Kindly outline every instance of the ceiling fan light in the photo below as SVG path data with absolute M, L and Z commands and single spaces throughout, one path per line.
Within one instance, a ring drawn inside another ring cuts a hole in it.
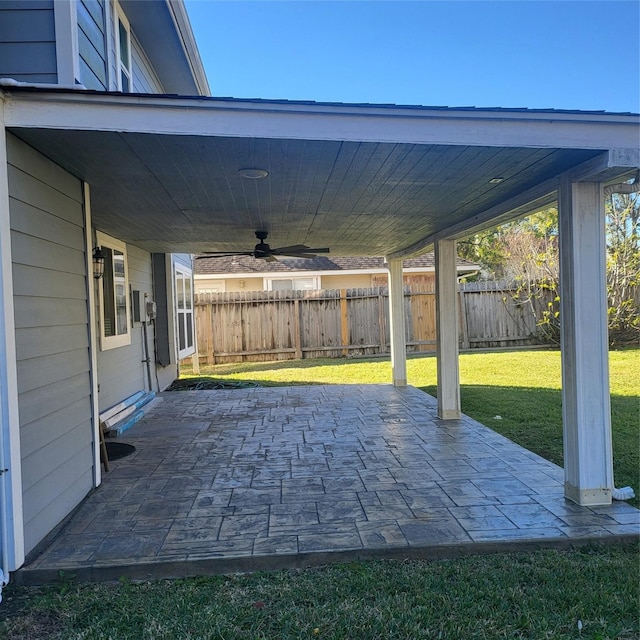
M 261 179 L 265 178 L 269 175 L 268 171 L 263 169 L 257 168 L 241 168 L 238 172 L 241 177 L 249 179 Z

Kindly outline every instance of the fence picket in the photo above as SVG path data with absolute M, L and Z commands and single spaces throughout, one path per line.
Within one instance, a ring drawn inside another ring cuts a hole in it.
M 267 291 L 195 294 L 196 325 L 200 360 L 208 364 L 283 359 L 386 354 L 389 343 L 389 327 L 388 292 L 386 286 L 367 289 L 304 291 Z M 479 282 L 461 285 L 459 298 L 461 347 L 466 348 L 495 347 L 534 344 L 537 318 L 546 305 L 544 301 L 530 302 L 517 300 L 515 288 L 501 283 Z M 436 342 L 435 311 L 435 293 L 430 285 L 405 286 L 405 307 L 407 352 L 434 351 Z

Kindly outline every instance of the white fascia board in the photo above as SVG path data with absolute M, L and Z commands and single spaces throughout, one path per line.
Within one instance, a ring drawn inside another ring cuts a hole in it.
M 209 99 L 175 98 L 167 96 L 106 95 L 56 91 L 29 92 L 7 89 L 6 127 L 16 127 L 147 133 L 182 135 L 369 142 L 505 147 L 595 149 L 636 149 L 640 133 L 640 116 L 620 114 L 581 114 L 487 111 L 449 111 L 429 109 L 367 107 Z

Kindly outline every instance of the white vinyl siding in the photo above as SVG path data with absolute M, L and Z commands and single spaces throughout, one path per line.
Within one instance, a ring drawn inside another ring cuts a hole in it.
M 10 210 L 22 469 L 26 552 L 31 550 L 91 491 L 93 480 L 93 440 L 88 329 L 86 266 L 81 182 L 12 136 L 8 135 Z
M 21 0 L 3 0 L 0 4 L 0 77 L 7 77 L 26 82 L 37 83 L 55 83 L 59 80 L 57 76 L 54 9 L 53 0 L 35 0 L 28 2 Z

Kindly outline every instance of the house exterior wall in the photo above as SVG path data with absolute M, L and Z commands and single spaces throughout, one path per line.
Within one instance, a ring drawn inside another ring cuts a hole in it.
M 105 350 L 98 348 L 98 377 L 99 391 L 98 398 L 100 411 L 104 411 L 139 390 L 148 389 L 144 368 L 142 364 L 143 352 L 142 323 L 136 322 L 130 327 L 131 335 L 131 345 Z M 146 292 L 150 297 L 151 291 L 151 271 L 149 254 L 131 245 L 127 245 L 128 280 L 130 289 L 140 291 L 142 300 Z M 152 350 L 152 329 L 149 329 L 149 345 Z M 100 309 L 96 308 L 96 317 L 100 322 Z M 95 301 L 99 300 L 96 293 Z
M 7 77 L 24 82 L 53 83 L 57 82 L 54 4 L 53 0 L 0 0 L 0 77 Z
M 435 287 L 435 273 L 404 273 L 403 278 L 404 285 L 430 285 Z M 372 277 L 372 282 L 371 286 L 378 287 L 383 286 L 387 286 L 388 279 L 386 274 L 374 274 Z
M 82 183 L 10 134 L 8 141 L 10 210 L 20 427 L 25 537 L 25 552 L 29 551 L 77 505 L 93 486 L 93 445 L 86 267 Z
M 220 282 L 224 282 L 223 292 L 260 291 L 265 290 L 264 278 L 287 278 L 288 274 L 284 272 L 272 272 L 259 277 L 240 278 L 232 277 L 222 279 L 197 276 L 195 280 L 195 293 L 211 292 Z M 322 289 L 365 288 L 383 286 L 387 286 L 387 275 L 382 273 L 358 273 L 342 274 L 338 272 L 334 274 L 322 274 L 320 285 Z M 405 284 L 435 285 L 435 277 L 433 273 L 405 273 L 403 279 Z M 316 273 L 309 272 L 308 277 L 316 276 Z
M 206 279 L 198 277 L 194 281 L 195 293 L 217 291 L 221 281 L 223 286 L 222 291 L 230 292 L 251 291 L 260 291 L 264 290 L 263 281 L 263 277 L 247 278 Z
M 131 43 L 132 47 L 132 60 L 133 88 L 134 92 L 151 94 L 164 92 L 162 85 L 154 69 L 136 38 L 134 33 L 132 33 Z
M 107 59 L 106 36 L 106 14 L 107 8 L 105 0 L 79 0 L 77 4 L 78 40 L 80 83 L 89 89 L 100 90 L 106 90 L 108 86 L 107 71 L 108 64 Z
M 133 93 L 164 93 L 164 89 L 152 65 L 135 35 L 135 28 L 131 25 L 131 45 L 132 89 Z M 117 83 L 118 71 L 116 67 L 117 56 L 116 51 L 116 26 L 113 0 L 108 0 L 108 12 L 107 19 L 109 25 L 107 47 L 109 51 L 109 90 L 117 90 Z M 126 16 L 126 9 L 120 5 L 122 9 Z
M 167 285 L 166 300 L 158 300 L 154 293 L 151 254 L 129 243 L 127 250 L 128 281 L 130 290 L 139 292 L 141 305 L 141 322 L 132 321 L 131 330 L 131 343 L 125 346 L 104 350 L 98 349 L 98 375 L 99 393 L 98 398 L 100 411 L 104 411 L 139 390 L 161 391 L 171 384 L 178 375 L 173 339 L 175 323 L 172 284 L 172 261 L 167 262 Z M 156 363 L 154 344 L 154 336 L 159 322 L 169 322 L 171 361 L 165 366 Z M 145 302 L 155 300 L 158 306 L 158 319 L 152 323 L 145 313 Z M 150 360 L 151 387 L 148 381 L 149 374 L 144 362 L 148 356 Z M 142 322 L 146 322 L 147 346 L 145 351 L 144 342 L 145 327 Z M 96 319 L 100 319 L 100 309 L 96 307 Z
M 372 286 L 372 274 L 361 274 L 345 275 L 337 274 L 335 275 L 323 275 L 321 281 L 321 285 L 323 289 L 361 288 L 367 288 Z

